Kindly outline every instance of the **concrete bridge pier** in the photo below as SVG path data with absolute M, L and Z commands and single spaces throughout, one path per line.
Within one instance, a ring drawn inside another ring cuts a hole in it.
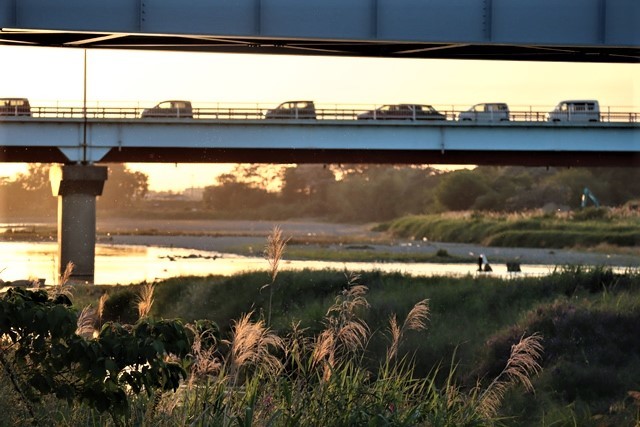
M 96 197 L 102 194 L 104 183 L 107 178 L 107 166 L 101 166 L 73 164 L 75 165 L 57 165 L 52 167 L 50 171 L 50 179 L 53 195 L 58 197 L 58 224 L 57 228 L 59 271 L 59 275 L 63 274 L 69 262 L 73 263 L 73 270 L 69 279 L 76 282 L 94 283 L 95 265 L 96 221 Z

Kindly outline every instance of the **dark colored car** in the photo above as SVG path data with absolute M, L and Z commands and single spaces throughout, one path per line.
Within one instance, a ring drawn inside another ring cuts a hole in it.
M 265 119 L 316 119 L 316 113 L 315 106 L 313 101 L 288 101 L 281 104 L 274 109 L 268 110 L 265 115 Z
M 31 116 L 31 108 L 28 99 L 24 98 L 0 98 L 0 116 Z
M 193 118 L 193 112 L 191 102 L 182 100 L 171 100 L 167 101 L 164 101 L 149 109 L 144 109 L 141 115 L 141 118 Z
M 385 105 L 375 110 L 368 111 L 357 116 L 358 120 L 446 120 L 446 116 L 436 110 L 430 105 L 404 104 L 397 104 L 395 105 Z

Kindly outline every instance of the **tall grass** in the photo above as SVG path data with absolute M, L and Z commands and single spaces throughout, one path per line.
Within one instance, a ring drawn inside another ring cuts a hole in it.
M 286 242 L 282 236 L 282 230 L 277 226 L 273 228 L 272 233 L 268 236 L 265 251 L 265 258 L 266 258 L 270 268 L 270 282 L 262 287 L 261 290 L 265 288 L 269 288 L 269 300 L 267 312 L 267 325 L 271 326 L 272 302 L 275 284 L 275 283 L 279 270 L 279 265 L 285 252 Z
M 399 237 L 440 241 L 484 244 L 489 246 L 561 248 L 568 247 L 591 247 L 603 244 L 630 247 L 637 246 L 640 241 L 640 214 L 633 214 L 628 210 L 600 210 L 601 214 L 594 214 L 592 209 L 577 212 L 549 214 L 537 211 L 528 213 L 502 214 L 464 212 L 434 215 L 409 216 L 392 221 L 386 228 Z
M 400 327 L 398 324 L 396 314 L 392 314 L 389 319 L 389 331 L 391 339 L 391 343 L 387 350 L 387 360 L 393 360 L 397 358 L 400 343 L 405 333 L 412 330 L 415 331 L 421 331 L 426 329 L 426 325 L 429 315 L 428 300 L 422 300 L 413 307 Z
M 160 393 L 150 396 L 130 396 L 132 410 L 129 421 L 133 425 L 253 426 L 315 426 L 400 425 L 451 426 L 493 424 L 498 418 L 498 410 L 508 389 L 518 382 L 532 388 L 531 376 L 539 373 L 542 345 L 539 335 L 524 337 L 513 346 L 505 368 L 486 388 L 479 384 L 472 390 L 456 383 L 456 360 L 441 382 L 442 370 L 435 364 L 426 376 L 418 373 L 410 353 L 401 354 L 400 349 L 409 332 L 423 336 L 430 314 L 429 304 L 425 298 L 409 307 L 401 326 L 395 313 L 390 315 L 388 328 L 371 327 L 366 320 L 374 308 L 368 299 L 369 289 L 358 275 L 347 275 L 340 286 L 313 290 L 325 295 L 326 308 L 315 326 L 303 329 L 298 321 L 290 324 L 283 336 L 269 327 L 263 313 L 251 310 L 242 314 L 225 329 L 227 338 L 218 339 L 220 332 L 213 321 L 201 321 L 190 324 L 192 335 L 191 357 L 181 362 L 189 369 L 189 377 L 176 394 Z M 84 408 L 62 407 L 54 409 L 46 401 L 40 406 L 41 416 L 56 424 L 110 425 L 111 419 Z M 150 316 L 156 288 L 145 283 L 131 303 L 137 305 L 139 318 Z M 373 360 L 368 348 L 378 335 L 388 343 L 378 360 Z M 270 276 L 272 284 L 278 273 L 275 263 Z M 380 284 L 369 279 L 369 285 L 377 289 Z M 261 286 L 250 288 L 259 296 Z M 102 295 L 99 307 L 107 304 Z
M 154 302 L 153 296 L 154 292 L 154 283 L 146 283 L 139 288 L 139 294 L 137 298 L 137 306 L 138 314 L 139 318 L 143 318 L 148 316 L 150 312 Z

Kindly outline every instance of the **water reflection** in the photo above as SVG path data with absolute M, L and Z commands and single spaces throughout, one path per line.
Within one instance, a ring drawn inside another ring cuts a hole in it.
M 100 284 L 126 284 L 164 279 L 172 277 L 190 275 L 202 276 L 212 274 L 228 276 L 247 271 L 268 271 L 267 261 L 259 257 L 246 257 L 233 254 L 166 247 L 98 244 L 96 248 L 96 262 L 95 283 Z M 34 278 L 44 278 L 47 284 L 54 284 L 57 270 L 57 243 L 9 242 L 0 242 L 0 278 L 6 281 Z M 476 263 L 461 264 L 399 263 L 297 261 L 284 260 L 281 264 L 282 270 L 317 269 L 329 268 L 357 272 L 378 270 L 388 272 L 399 272 L 416 276 L 476 274 Z M 544 275 L 552 272 L 555 266 L 541 265 L 522 265 L 522 272 L 516 276 L 531 275 Z M 493 275 L 503 276 L 507 274 L 505 266 L 495 264 Z

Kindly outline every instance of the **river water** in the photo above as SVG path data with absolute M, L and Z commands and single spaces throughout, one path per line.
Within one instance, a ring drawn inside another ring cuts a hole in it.
M 150 282 L 173 277 L 190 275 L 203 276 L 212 274 L 228 276 L 243 272 L 254 271 L 268 271 L 268 262 L 262 257 L 247 257 L 234 254 L 157 246 L 98 244 L 96 248 L 95 283 L 112 285 L 137 283 L 145 281 Z M 45 279 L 45 284 L 55 284 L 57 275 L 57 243 L 53 242 L 40 243 L 28 242 L 0 242 L 0 279 L 7 281 L 38 278 Z M 387 272 L 397 272 L 417 276 L 428 276 L 437 275 L 460 276 L 475 275 L 477 266 L 473 261 L 468 264 L 398 263 L 300 261 L 290 261 L 285 259 L 281 263 L 281 270 L 320 269 L 338 269 L 356 273 L 377 270 Z M 537 276 L 549 274 L 556 267 L 549 265 L 523 265 L 521 273 L 507 273 L 505 265 L 494 265 L 493 273 L 482 273 L 497 276 Z

